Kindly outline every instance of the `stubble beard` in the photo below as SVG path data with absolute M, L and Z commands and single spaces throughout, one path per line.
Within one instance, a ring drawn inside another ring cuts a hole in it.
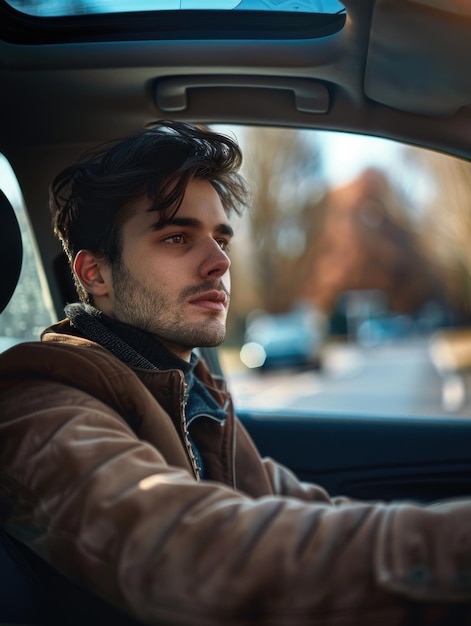
M 182 291 L 175 302 L 145 285 L 132 276 L 127 268 L 121 263 L 116 263 L 112 269 L 112 274 L 115 297 L 114 315 L 121 321 L 145 331 L 165 342 L 187 349 L 192 350 L 197 347 L 214 347 L 219 345 L 224 341 L 226 334 L 226 328 L 225 321 L 220 321 L 218 312 L 208 311 L 205 319 L 190 322 L 184 319 L 181 313 L 184 305 L 192 295 L 216 288 L 221 289 L 220 281 L 208 281 L 200 286 L 187 288 Z

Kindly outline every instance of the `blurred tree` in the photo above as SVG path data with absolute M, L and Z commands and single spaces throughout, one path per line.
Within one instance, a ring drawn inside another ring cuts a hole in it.
M 471 312 L 471 164 L 456 158 L 432 152 L 424 153 L 420 158 L 415 151 L 411 150 L 408 157 L 412 160 L 422 159 L 422 166 L 430 170 L 431 199 L 429 203 L 427 215 L 423 225 L 424 242 L 431 255 L 438 260 L 446 273 L 448 294 L 452 306 L 463 321 L 469 321 Z
M 289 311 L 297 297 L 299 281 L 306 271 L 305 261 L 309 244 L 319 230 L 319 213 L 314 209 L 321 201 L 325 192 L 325 180 L 322 175 L 321 153 L 315 141 L 306 139 L 306 135 L 297 130 L 253 128 L 248 130 L 244 138 L 244 172 L 250 183 L 253 193 L 253 210 L 250 214 L 251 235 L 255 243 L 251 265 L 252 276 L 255 281 L 255 288 L 258 295 L 258 305 L 271 313 Z

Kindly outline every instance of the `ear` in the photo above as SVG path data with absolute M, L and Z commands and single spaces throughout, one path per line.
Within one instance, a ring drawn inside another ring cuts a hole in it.
M 74 271 L 80 283 L 86 292 L 94 296 L 108 296 L 111 286 L 111 273 L 108 265 L 105 261 L 88 250 L 82 250 L 77 253 L 74 262 Z

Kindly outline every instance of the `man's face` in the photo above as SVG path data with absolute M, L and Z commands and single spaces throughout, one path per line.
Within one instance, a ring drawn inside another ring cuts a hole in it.
M 193 347 L 219 345 L 225 337 L 230 288 L 228 246 L 232 236 L 232 230 L 218 195 L 208 181 L 195 179 L 189 183 L 182 203 L 176 214 L 167 222 L 159 224 L 160 214 L 155 211 L 148 211 L 149 200 L 146 196 L 133 203 L 133 216 L 125 222 L 122 231 L 122 252 L 120 261 L 111 268 L 111 286 L 108 302 L 110 309 L 104 311 L 122 321 L 151 333 L 180 357 L 188 359 Z

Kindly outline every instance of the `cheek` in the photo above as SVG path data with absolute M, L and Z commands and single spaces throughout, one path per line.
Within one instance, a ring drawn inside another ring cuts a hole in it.
M 129 272 L 132 275 L 141 283 L 148 283 L 152 284 L 160 280 L 160 276 L 165 274 L 165 259 L 158 258 L 153 247 L 142 245 L 138 246 L 129 246 L 127 250 L 127 254 L 122 256 L 125 262 Z

